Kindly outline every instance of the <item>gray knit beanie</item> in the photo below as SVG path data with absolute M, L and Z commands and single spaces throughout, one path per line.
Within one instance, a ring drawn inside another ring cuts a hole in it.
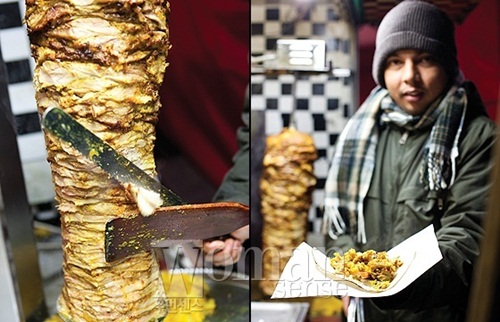
M 427 52 L 434 56 L 437 60 L 446 70 L 451 80 L 455 79 L 458 72 L 458 65 L 456 48 L 454 36 L 454 27 L 453 23 L 445 13 L 435 6 L 424 1 L 408 0 L 400 3 L 389 11 L 382 20 L 378 28 L 376 39 L 376 47 L 373 60 L 372 73 L 375 82 L 383 87 L 386 87 L 384 79 L 385 62 L 389 55 L 399 50 L 406 49 L 415 49 Z

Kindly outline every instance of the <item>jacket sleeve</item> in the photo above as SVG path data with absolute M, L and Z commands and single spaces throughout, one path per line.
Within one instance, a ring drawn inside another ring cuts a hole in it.
M 249 160 L 249 151 L 250 147 L 249 138 L 249 116 L 250 112 L 248 90 L 247 91 L 242 116 L 243 125 L 238 129 L 237 134 L 238 145 L 239 149 L 233 158 L 233 164 L 226 174 L 213 199 L 215 201 L 232 201 L 241 203 L 249 206 L 249 173 L 250 169 Z
M 480 240 L 483 234 L 482 222 L 486 212 L 486 200 L 488 196 L 490 184 L 490 175 L 493 163 L 492 154 L 496 133 L 495 124 L 484 116 L 480 116 L 471 121 L 461 144 L 459 160 L 457 166 L 457 174 L 455 182 L 448 192 L 444 199 L 444 211 L 441 218 L 435 221 L 436 234 L 443 259 L 402 292 L 393 296 L 372 300 L 381 309 L 405 309 L 417 311 L 425 309 L 449 305 L 466 308 L 472 276 L 474 262 L 480 251 Z

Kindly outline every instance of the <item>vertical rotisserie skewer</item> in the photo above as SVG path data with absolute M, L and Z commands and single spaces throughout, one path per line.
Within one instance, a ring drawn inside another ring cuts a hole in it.
M 153 152 L 157 114 L 160 107 L 159 90 L 167 64 L 166 59 L 170 45 L 168 39 L 168 20 L 169 8 L 167 1 L 49 1 L 27 0 L 26 5 L 26 21 L 35 63 L 34 80 L 37 104 L 40 114 L 53 105 L 61 108 L 150 175 L 156 174 Z M 139 211 L 134 199 L 124 187 L 71 147 L 45 132 L 46 144 L 61 220 L 63 247 L 63 263 L 64 285 L 58 303 L 58 314 L 67 321 L 155 321 L 167 315 L 165 295 L 156 258 L 153 253 L 142 253 L 114 263 L 106 263 L 104 253 L 104 231 L 106 222 L 112 218 L 137 216 Z
M 317 182 L 314 173 L 313 163 L 317 158 L 317 152 L 312 137 L 293 128 L 284 128 L 281 133 L 266 138 L 266 148 L 263 163 L 263 173 L 260 181 L 261 201 L 261 212 L 263 219 L 262 242 L 263 253 L 262 264 L 262 280 L 258 283 L 264 294 L 271 295 L 275 288 L 281 273 L 296 247 L 306 239 L 308 226 L 308 215 L 312 199 L 312 191 Z

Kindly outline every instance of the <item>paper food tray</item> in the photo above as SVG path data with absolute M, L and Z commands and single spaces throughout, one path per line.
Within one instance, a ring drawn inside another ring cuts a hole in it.
M 442 259 L 442 257 L 434 231 L 433 226 L 429 226 L 404 241 L 387 252 L 390 258 L 400 257 L 404 264 L 399 268 L 395 278 L 387 289 L 376 292 L 361 288 L 348 282 L 335 280 L 325 273 L 325 269 L 328 270 L 328 257 L 318 249 L 313 248 L 305 242 L 299 245 L 294 251 L 292 256 L 285 267 L 281 275 L 271 299 L 325 296 L 347 296 L 364 298 L 388 296 L 396 294 L 408 286 L 429 269 Z

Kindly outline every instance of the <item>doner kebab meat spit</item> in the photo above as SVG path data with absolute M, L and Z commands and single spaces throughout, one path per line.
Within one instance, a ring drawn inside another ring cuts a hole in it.
M 49 107 L 58 106 L 151 176 L 156 175 L 153 151 L 155 136 L 155 125 L 160 106 L 159 91 L 167 64 L 166 59 L 170 46 L 168 24 L 169 4 L 164 0 L 112 1 L 87 0 L 53 1 L 27 0 L 25 17 L 33 56 L 35 60 L 34 83 L 38 108 L 40 115 Z M 137 191 L 125 187 L 66 143 L 45 132 L 45 139 L 61 220 L 62 235 L 64 284 L 58 302 L 58 314 L 66 321 L 157 321 L 166 316 L 168 310 L 158 264 L 153 252 L 143 252 L 112 263 L 105 262 L 104 247 L 104 231 L 106 222 L 112 218 L 136 216 L 140 211 L 135 199 Z
M 317 181 L 314 174 L 313 163 L 317 158 L 317 151 L 311 136 L 292 127 L 282 129 L 280 133 L 270 136 L 266 140 L 266 148 L 263 160 L 263 170 L 260 182 L 261 198 L 261 211 L 263 219 L 262 238 L 263 255 L 262 264 L 262 279 L 258 282 L 263 294 L 272 295 L 281 273 L 296 247 L 307 238 L 308 214 L 312 199 L 312 191 Z

